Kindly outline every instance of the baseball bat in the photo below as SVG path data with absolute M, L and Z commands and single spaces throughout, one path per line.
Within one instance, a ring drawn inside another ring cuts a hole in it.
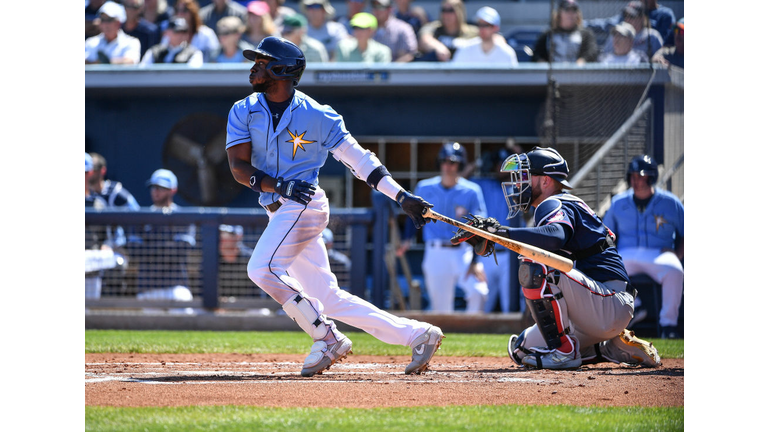
M 499 244 L 517 253 L 540 263 L 564 272 L 570 272 L 573 268 L 573 261 L 569 259 L 531 245 L 496 235 L 448 217 L 427 208 L 424 213 L 424 216 L 447 223 Z

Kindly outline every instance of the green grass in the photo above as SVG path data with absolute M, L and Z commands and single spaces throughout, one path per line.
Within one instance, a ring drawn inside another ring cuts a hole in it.
M 85 353 L 269 353 L 306 354 L 311 344 L 310 338 L 302 332 L 255 332 L 165 331 L 85 330 Z M 448 333 L 437 356 L 506 356 L 506 346 L 509 335 Z M 363 332 L 346 332 L 353 342 L 355 355 L 410 355 L 410 348 L 386 344 Z M 670 340 L 650 339 L 658 349 L 662 358 L 683 358 L 683 340 Z
M 129 408 L 85 407 L 85 431 L 240 431 L 249 430 L 270 431 L 307 430 L 330 431 L 472 431 L 518 430 L 537 431 L 682 431 L 684 427 L 684 409 L 680 408 L 596 407 L 502 405 L 498 406 L 466 406 L 362 409 L 274 408 L 227 406 L 210 406 L 167 408 Z
M 276 408 L 233 406 L 203 406 L 160 408 L 126 408 L 85 406 L 85 431 L 285 431 L 289 430 L 348 431 L 473 431 L 520 430 L 577 431 L 682 431 L 684 427 L 684 408 L 543 406 L 537 405 L 522 406 L 514 405 L 490 406 L 469 406 L 361 409 L 345 408 L 328 409 L 314 408 Z M 272 353 L 305 354 L 312 342 L 306 334 L 299 332 L 238 332 L 85 330 L 85 353 Z M 449 333 L 437 356 L 506 356 L 507 335 Z M 346 332 L 354 342 L 355 355 L 411 355 L 408 347 L 388 345 L 363 332 Z M 663 358 L 683 358 L 683 340 L 652 340 Z

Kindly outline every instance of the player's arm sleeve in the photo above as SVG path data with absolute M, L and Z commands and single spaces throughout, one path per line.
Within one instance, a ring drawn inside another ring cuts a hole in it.
M 545 250 L 552 251 L 556 251 L 562 249 L 566 243 L 568 238 L 568 232 L 563 224 L 553 223 L 544 226 L 527 228 L 515 228 L 507 227 L 505 234 L 511 239 L 538 247 Z

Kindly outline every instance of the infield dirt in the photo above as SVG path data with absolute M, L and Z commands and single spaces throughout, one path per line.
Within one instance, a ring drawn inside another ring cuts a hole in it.
M 309 378 L 299 376 L 304 355 L 244 354 L 85 354 L 85 404 L 94 406 L 143 407 L 214 405 L 245 405 L 271 407 L 397 407 L 462 405 L 539 404 L 552 405 L 673 407 L 684 406 L 684 359 L 663 359 L 661 368 L 637 368 L 608 363 L 584 366 L 574 371 L 530 370 L 513 365 L 509 357 L 434 357 L 426 374 L 409 376 L 402 373 L 411 358 L 406 356 L 350 356 L 321 375 Z

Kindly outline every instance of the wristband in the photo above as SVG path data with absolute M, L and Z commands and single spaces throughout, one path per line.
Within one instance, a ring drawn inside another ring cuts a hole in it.
M 260 193 L 264 191 L 261 188 L 261 183 L 263 179 L 267 174 L 260 170 L 256 170 L 251 176 L 249 182 L 251 189 Z

